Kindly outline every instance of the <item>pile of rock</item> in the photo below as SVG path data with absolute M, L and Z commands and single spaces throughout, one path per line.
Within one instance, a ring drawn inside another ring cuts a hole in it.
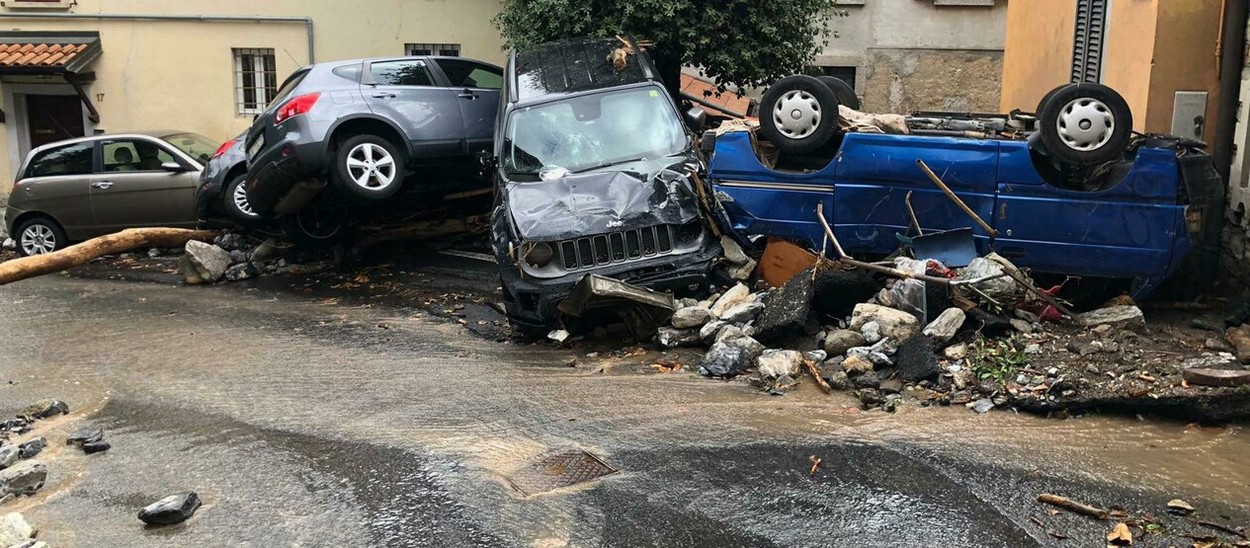
M 288 267 L 286 259 L 279 257 L 280 249 L 273 238 L 256 245 L 252 239 L 236 232 L 228 232 L 216 238 L 213 244 L 196 241 L 187 242 L 185 252 L 179 261 L 179 270 L 183 275 L 187 284 L 194 285 L 215 283 L 221 281 L 239 281 L 249 279 L 259 275 L 277 273 Z

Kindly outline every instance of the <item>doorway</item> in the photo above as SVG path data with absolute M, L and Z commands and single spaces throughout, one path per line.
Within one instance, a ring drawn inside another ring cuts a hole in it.
M 37 95 L 26 95 L 26 112 L 29 129 L 29 141 L 31 149 L 53 142 L 85 136 L 85 130 L 81 104 L 78 95 Z

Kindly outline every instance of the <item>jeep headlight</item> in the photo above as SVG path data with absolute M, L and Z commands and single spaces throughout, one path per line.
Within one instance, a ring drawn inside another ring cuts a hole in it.
M 523 247 L 523 260 L 532 267 L 538 268 L 542 268 L 550 264 L 554 258 L 554 250 L 551 245 L 545 242 L 528 244 Z

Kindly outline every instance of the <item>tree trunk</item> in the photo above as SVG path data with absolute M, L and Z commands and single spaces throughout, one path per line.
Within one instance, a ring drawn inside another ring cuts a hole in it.
M 190 240 L 212 241 L 220 232 L 170 228 L 136 228 L 95 238 L 48 254 L 29 256 L 0 263 L 0 285 L 55 272 L 82 265 L 102 256 L 127 252 L 137 249 L 155 247 L 162 248 L 183 247 Z
M 671 51 L 667 48 L 652 47 L 647 50 L 655 64 L 660 77 L 667 91 L 680 110 L 682 101 L 680 93 L 681 87 L 682 60 L 683 54 L 677 51 Z

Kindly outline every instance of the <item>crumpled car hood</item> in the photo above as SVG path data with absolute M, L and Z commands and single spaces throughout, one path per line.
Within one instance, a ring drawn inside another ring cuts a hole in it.
M 527 183 L 513 183 L 506 189 L 508 204 L 518 234 L 524 241 L 556 241 L 665 224 L 684 224 L 698 220 L 700 213 L 697 198 L 687 175 L 671 169 L 664 169 L 651 176 L 632 172 L 614 171 L 570 175 L 558 180 Z

